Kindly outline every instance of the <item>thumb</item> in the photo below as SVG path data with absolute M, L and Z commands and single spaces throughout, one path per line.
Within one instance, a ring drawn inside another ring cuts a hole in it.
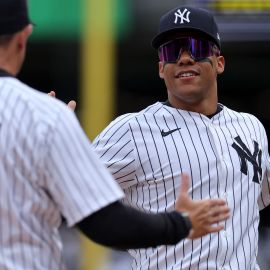
M 180 196 L 181 197 L 183 196 L 188 197 L 188 191 L 190 183 L 189 179 L 189 175 L 185 173 L 182 173 L 181 176 L 182 182 L 181 180 Z
M 189 210 L 191 200 L 188 194 L 189 186 L 190 186 L 189 175 L 185 173 L 182 173 L 180 177 L 181 177 L 181 181 L 180 190 L 179 196 L 176 201 L 176 205 L 175 206 L 177 211 L 184 212 Z

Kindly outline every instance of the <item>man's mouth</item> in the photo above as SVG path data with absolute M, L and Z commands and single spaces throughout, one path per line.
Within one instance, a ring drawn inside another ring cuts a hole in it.
M 181 72 L 177 73 L 175 77 L 178 78 L 189 78 L 194 77 L 198 75 L 198 73 L 194 71 L 188 71 L 184 72 Z

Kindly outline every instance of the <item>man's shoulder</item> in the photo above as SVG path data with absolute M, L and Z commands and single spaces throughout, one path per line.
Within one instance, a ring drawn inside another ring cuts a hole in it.
M 7 77 L 0 80 L 0 92 L 8 94 L 14 96 L 20 99 L 21 100 L 26 100 L 24 101 L 30 100 L 34 100 L 38 101 L 40 99 L 47 99 L 47 95 L 36 89 L 35 89 L 14 77 Z
M 238 111 L 231 109 L 227 107 L 226 106 L 226 110 L 230 118 L 231 116 L 231 118 L 235 117 L 239 119 L 241 119 L 245 121 L 248 121 L 253 123 L 257 122 L 258 124 L 262 125 L 261 121 L 257 118 L 258 117 L 250 113 L 246 112 Z
M 13 93 L 15 95 L 20 95 L 25 92 L 24 91 L 24 90 L 29 91 L 30 88 L 31 90 L 31 87 L 14 77 L 1 77 L 0 80 L 0 89 L 1 93 L 4 93 L 8 91 Z
M 0 95 L 2 99 L 6 99 L 5 107 L 12 110 L 23 110 L 23 113 L 29 115 L 29 117 L 33 117 L 33 120 L 42 121 L 42 120 L 47 121 L 46 119 L 50 119 L 57 118 L 57 115 L 67 112 L 67 114 L 69 110 L 66 105 L 61 101 L 51 97 L 47 94 L 37 90 L 15 78 L 10 77 L 0 80 Z
M 123 114 L 117 117 L 113 120 L 111 124 L 121 123 L 125 125 L 127 125 L 137 121 L 142 118 L 144 118 L 148 115 L 152 115 L 157 112 L 160 107 L 162 107 L 162 104 L 158 102 L 157 102 L 137 112 L 135 112 Z
M 123 114 L 117 117 L 112 121 L 110 123 L 97 137 L 94 141 L 99 140 L 102 138 L 110 138 L 114 136 L 122 136 L 122 135 L 130 133 L 131 129 L 135 126 L 137 127 L 146 116 L 147 118 L 149 114 L 153 114 L 157 109 L 158 106 L 163 106 L 156 103 L 155 103 L 137 112 L 135 112 Z

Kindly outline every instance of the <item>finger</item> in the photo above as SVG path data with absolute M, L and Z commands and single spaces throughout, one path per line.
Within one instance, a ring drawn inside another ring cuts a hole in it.
M 227 206 L 219 206 L 221 207 L 217 207 L 211 208 L 211 215 L 213 216 L 217 216 L 221 214 L 225 214 L 230 213 L 230 208 Z
M 68 107 L 74 111 L 76 107 L 76 102 L 73 100 L 71 100 L 67 105 Z
M 213 226 L 208 229 L 209 234 L 210 233 L 214 233 L 218 232 L 222 230 L 224 230 L 225 226 L 221 224 L 222 225 Z
M 223 199 L 209 199 L 209 206 L 212 207 L 226 205 L 226 201 Z
M 53 97 L 57 96 L 56 95 L 54 91 L 50 91 L 48 94 L 49 96 Z
M 216 233 L 221 231 L 224 230 L 225 226 L 223 225 L 219 225 L 215 226 L 209 226 L 202 228 L 198 231 L 193 229 L 191 229 L 189 234 L 188 237 L 190 239 L 196 239 L 211 233 Z
M 230 213 L 224 213 L 217 216 L 211 217 L 208 219 L 208 220 L 210 224 L 213 224 L 224 221 L 230 217 Z
M 181 180 L 180 196 L 184 196 L 182 195 L 186 196 L 188 195 L 189 183 L 189 178 L 188 174 L 184 173 L 181 174 L 181 178 L 182 182 Z

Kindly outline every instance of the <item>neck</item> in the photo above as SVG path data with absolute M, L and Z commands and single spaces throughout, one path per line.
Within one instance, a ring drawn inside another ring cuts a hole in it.
M 17 74 L 17 72 L 11 67 L 7 65 L 2 65 L 0 62 L 0 70 L 2 70 L 13 76 L 16 76 Z
M 188 101 L 184 100 L 184 101 L 178 98 L 168 96 L 168 100 L 172 107 L 183 110 L 195 112 L 200 113 L 206 115 L 210 115 L 215 113 L 217 109 L 217 106 L 218 102 L 217 97 L 214 97 L 210 99 L 201 100 L 196 102 L 197 101 Z
M 0 69 L 7 71 L 9 73 L 14 76 L 17 74 L 18 70 L 17 66 L 18 66 L 17 56 L 12 53 L 8 51 L 10 50 L 2 50 L 0 47 Z
M 16 76 L 20 68 L 21 62 L 21 55 L 20 50 L 17 49 L 17 47 L 16 43 L 13 38 L 7 45 L 0 46 L 0 69 L 4 70 L 11 74 L 11 75 Z
M 217 90 L 217 86 L 216 84 L 211 87 L 206 88 L 205 90 L 206 87 L 202 89 L 190 91 L 171 91 L 167 90 L 168 96 L 168 100 L 173 107 L 184 110 L 195 112 L 206 115 L 210 115 L 216 112 L 217 108 L 218 98 Z

